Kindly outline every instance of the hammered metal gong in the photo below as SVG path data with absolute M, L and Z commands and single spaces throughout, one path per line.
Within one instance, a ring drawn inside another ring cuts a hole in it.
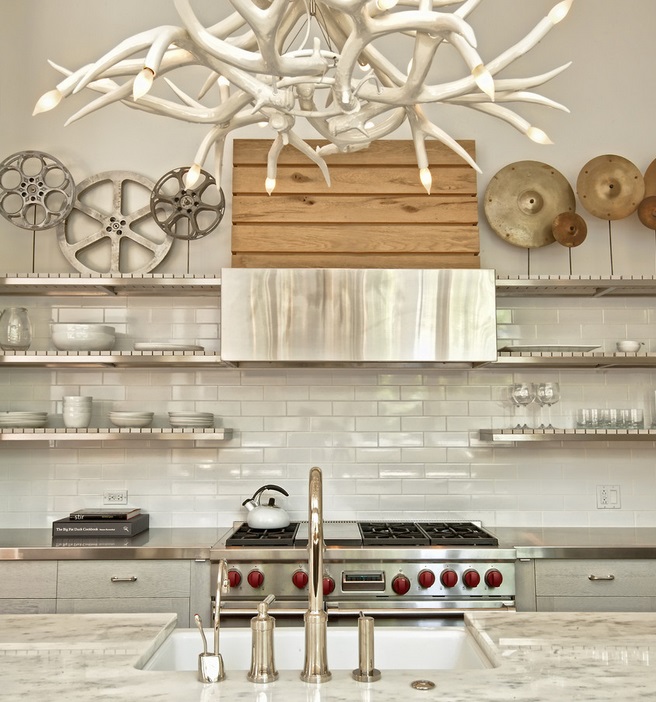
M 46 153 L 38 151 L 22 151 L 7 157 L 0 165 L 0 214 L 10 222 L 20 228 L 39 231 L 55 227 L 66 218 L 72 209 L 75 192 L 75 185 L 71 173 L 58 159 Z
M 58 224 L 57 235 L 61 251 L 70 264 L 79 271 L 87 273 L 144 273 L 153 270 L 166 256 L 172 246 L 172 239 L 166 236 L 154 221 L 150 209 L 150 198 L 154 185 L 149 179 L 135 173 L 119 171 L 109 171 L 91 177 L 79 184 L 71 212 L 65 222 Z
M 508 165 L 500 170 L 491 180 L 485 192 L 484 209 L 486 217 L 493 231 L 506 242 L 515 246 L 526 248 L 536 248 L 545 246 L 555 242 L 552 226 L 554 219 L 563 212 L 575 212 L 575 195 L 567 180 L 558 170 L 547 164 L 535 161 L 520 161 Z
M 596 217 L 607 220 L 615 220 L 627 217 L 637 209 L 645 194 L 645 183 L 643 175 L 633 163 L 621 156 L 609 154 L 595 157 L 583 166 L 577 180 L 577 193 L 582 204 L 586 210 Z

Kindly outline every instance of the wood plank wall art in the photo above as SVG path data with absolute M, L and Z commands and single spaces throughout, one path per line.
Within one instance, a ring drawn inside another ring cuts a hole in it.
M 319 168 L 292 146 L 285 147 L 279 156 L 276 187 L 271 197 L 265 192 L 266 162 L 271 140 L 235 140 L 233 157 L 232 250 L 232 267 L 403 268 L 480 268 L 476 172 L 454 152 L 435 140 L 426 143 L 433 183 L 431 196 L 427 195 L 420 182 L 414 147 L 411 141 L 383 140 L 376 142 L 367 150 L 327 157 L 332 187 L 327 186 Z M 459 142 L 475 159 L 475 142 L 470 140 Z M 308 141 L 313 148 L 325 142 Z

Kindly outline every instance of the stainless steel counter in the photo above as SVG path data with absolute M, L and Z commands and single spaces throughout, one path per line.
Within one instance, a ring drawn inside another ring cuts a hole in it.
M 656 558 L 656 528 L 618 528 L 592 527 L 588 528 L 572 527 L 528 528 L 493 528 L 489 529 L 499 540 L 499 547 L 514 547 L 518 558 L 585 558 L 589 559 L 640 558 L 651 559 Z
M 0 529 L 0 560 L 134 559 L 210 559 L 210 550 L 231 527 L 216 528 L 151 529 L 130 539 L 75 539 L 70 537 L 53 540 L 50 529 Z M 503 528 L 488 528 L 498 538 L 500 549 L 514 549 L 518 558 L 656 558 L 656 528 L 580 528 L 576 527 L 532 528 Z M 230 553 L 221 553 L 228 558 Z
M 0 529 L 0 560 L 13 560 L 126 559 L 209 559 L 211 546 L 226 532 L 227 528 L 210 529 L 206 528 L 190 528 L 180 529 L 154 528 L 130 538 L 79 538 L 69 537 L 53 539 L 51 529 Z

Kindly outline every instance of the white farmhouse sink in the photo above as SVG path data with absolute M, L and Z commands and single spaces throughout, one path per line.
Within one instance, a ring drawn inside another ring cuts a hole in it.
M 491 663 L 464 627 L 380 627 L 375 628 L 374 647 L 376 668 L 380 670 L 454 670 L 491 668 Z M 198 664 L 198 654 L 203 650 L 198 629 L 176 629 L 142 668 L 146 670 L 171 671 L 196 671 Z M 330 627 L 327 634 L 329 668 L 334 671 L 356 669 L 358 664 L 358 640 L 357 627 Z M 251 628 L 226 628 L 220 632 L 220 649 L 226 671 L 249 671 L 251 654 Z M 304 661 L 304 629 L 296 627 L 279 627 L 274 632 L 275 662 L 278 670 L 302 670 Z M 206 635 L 211 647 L 212 631 L 206 630 Z

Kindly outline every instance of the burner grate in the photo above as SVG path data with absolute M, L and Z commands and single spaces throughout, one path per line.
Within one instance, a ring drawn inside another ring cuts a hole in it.
M 427 535 L 420 529 L 418 525 L 412 522 L 361 522 L 359 526 L 362 536 L 364 546 L 424 546 L 429 545 L 430 541 Z
M 298 529 L 298 523 L 292 523 L 286 527 L 277 529 L 254 529 L 243 523 L 240 527 L 229 536 L 226 541 L 226 546 L 256 547 L 261 546 L 281 547 L 292 546 Z
M 498 546 L 498 540 L 491 534 L 480 527 L 470 522 L 457 523 L 455 522 L 436 522 L 434 523 L 421 523 L 420 527 L 427 535 L 430 541 L 430 545 L 455 545 L 478 546 Z

